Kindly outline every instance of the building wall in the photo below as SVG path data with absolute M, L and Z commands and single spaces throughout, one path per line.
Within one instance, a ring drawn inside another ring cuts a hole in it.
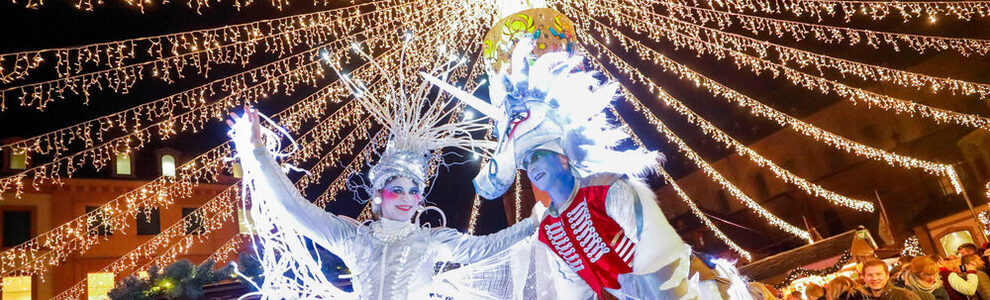
M 26 192 L 21 199 L 11 199 L 0 202 L 0 211 L 9 209 L 22 210 L 27 207 L 35 211 L 36 217 L 32 217 L 32 236 L 45 232 L 58 225 L 63 224 L 85 213 L 86 206 L 98 206 L 145 183 L 147 181 L 131 179 L 66 179 L 64 185 L 57 187 L 46 187 L 38 191 Z M 47 299 L 85 279 L 88 273 L 96 272 L 155 236 L 155 235 L 137 235 L 137 218 L 132 218 L 128 226 L 121 232 L 117 231 L 84 253 L 72 255 L 58 266 L 47 272 L 43 281 L 37 275 L 33 281 L 33 293 L 35 299 Z M 225 189 L 228 185 L 216 184 L 202 184 L 195 191 L 192 197 L 184 199 L 174 199 L 174 205 L 159 210 L 161 231 L 182 219 L 182 208 L 194 208 L 200 206 Z M 188 259 L 196 264 L 200 263 L 239 231 L 236 222 L 228 221 L 218 230 L 214 231 L 207 237 L 196 242 L 180 259 Z M 115 274 L 118 281 L 129 274 Z M 0 240 L 4 233 L 0 229 Z

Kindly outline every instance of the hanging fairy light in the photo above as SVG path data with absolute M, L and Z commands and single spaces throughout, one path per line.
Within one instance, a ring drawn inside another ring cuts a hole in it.
M 16 265 L 21 261 L 32 262 L 15 269 L 3 268 L 2 272 L 8 272 L 18 269 L 22 272 L 37 273 L 60 263 L 70 253 L 84 251 L 100 241 L 85 233 L 91 217 L 85 217 L 71 226 L 67 224 L 45 234 L 39 235 L 36 240 L 45 239 L 44 243 L 25 243 L 0 253 L 0 260 L 4 260 L 7 266 Z M 222 159 L 229 156 L 230 147 L 225 144 L 202 155 L 179 167 L 180 173 L 177 179 L 156 179 L 155 184 L 141 189 L 143 195 L 159 195 L 156 199 L 169 200 L 173 197 L 164 197 L 159 192 L 149 192 L 149 190 L 156 191 L 169 186 L 181 187 L 185 193 L 190 193 L 196 182 L 202 181 L 201 177 L 186 175 L 183 171 L 206 170 L 214 182 L 217 174 L 212 166 L 223 165 Z M 315 151 L 306 151 L 311 136 L 316 136 L 323 140 L 331 140 L 334 135 L 327 135 L 320 132 L 338 129 L 353 122 L 344 120 L 359 120 L 354 115 L 363 113 L 358 109 L 339 110 L 336 114 L 344 118 L 328 118 L 324 123 L 335 124 L 332 127 L 317 125 L 300 138 L 303 150 L 296 153 L 301 156 L 315 156 Z M 106 205 L 95 211 L 103 214 L 104 225 L 113 228 L 122 228 L 126 223 L 126 219 L 117 216 L 133 215 L 131 211 L 140 206 L 134 205 L 127 206 L 126 212 Z M 124 203 L 134 203 L 149 207 L 167 206 L 167 203 L 149 202 L 147 196 L 140 198 L 129 198 L 125 201 L 115 200 Z M 308 110 L 298 108 L 307 104 L 301 101 L 290 107 L 286 112 L 300 114 Z M 46 245 L 50 249 L 45 256 L 51 259 L 38 259 L 39 250 L 33 248 L 39 245 Z M 281 112 L 273 117 L 282 120 L 296 120 L 295 126 L 303 120 L 286 113 L 283 119 Z M 414 61 L 418 65 L 427 65 L 430 61 L 428 57 Z M 208 157 L 213 162 L 198 163 L 201 157 Z M 187 197 L 172 191 L 169 196 Z M 308 114 L 315 117 L 320 116 L 309 109 Z M 337 150 L 330 153 L 341 154 Z M 52 244 L 53 240 L 61 244 Z M 344 99 L 338 96 L 334 99 Z M 182 185 L 176 183 L 188 182 Z
M 0 178 L 0 190 L 20 194 L 27 184 L 54 183 L 83 166 L 104 167 L 119 153 L 133 153 L 146 143 L 205 129 L 209 121 L 221 119 L 232 107 L 259 102 L 278 93 L 292 94 L 298 86 L 315 85 L 326 73 L 321 64 L 350 58 L 346 52 L 359 37 L 360 48 L 385 49 L 396 44 L 387 36 L 400 31 L 405 42 L 427 39 L 422 49 L 432 51 L 442 45 L 445 59 L 462 52 L 452 41 L 479 39 L 482 28 L 493 23 L 493 4 L 479 1 L 414 1 L 380 0 L 312 13 L 206 29 L 78 46 L 0 54 L 0 113 L 8 103 L 40 109 L 69 97 L 88 99 L 97 92 L 126 93 L 140 81 L 176 82 L 183 72 L 208 76 L 210 70 L 221 65 L 246 67 L 249 59 L 262 52 L 279 57 L 275 61 L 168 97 L 29 139 L 0 146 L 3 150 L 26 155 L 31 170 Z M 968 19 L 988 16 L 988 0 L 962 1 L 747 0 L 670 2 L 661 0 L 631 0 L 605 3 L 583 0 L 562 4 L 573 15 L 586 13 L 607 20 L 612 27 L 592 18 L 580 18 L 588 32 L 596 32 L 603 42 L 582 36 L 603 62 L 611 63 L 624 75 L 658 93 L 658 101 L 678 112 L 707 135 L 803 191 L 841 205 L 867 210 L 872 206 L 825 189 L 791 173 L 746 147 L 666 93 L 655 83 L 604 45 L 618 45 L 665 70 L 753 113 L 840 150 L 900 167 L 913 168 L 949 178 L 958 192 L 962 187 L 952 167 L 860 144 L 780 112 L 681 65 L 622 32 L 627 28 L 655 39 L 663 39 L 705 55 L 732 59 L 738 66 L 757 72 L 771 72 L 808 89 L 835 94 L 849 101 L 942 122 L 985 129 L 990 122 L 984 117 L 939 109 L 849 86 L 803 70 L 830 70 L 844 76 L 937 92 L 985 97 L 990 91 L 987 84 L 911 72 L 835 57 L 724 31 L 735 24 L 755 36 L 791 37 L 797 40 L 813 38 L 835 45 L 889 47 L 899 51 L 956 51 L 963 55 L 985 55 L 990 47 L 990 40 L 931 36 L 861 29 L 778 19 L 785 16 L 882 19 L 891 16 L 934 22 L 947 18 Z M 231 148 L 225 143 L 198 156 L 177 169 L 176 179 L 160 178 L 116 198 L 97 210 L 41 235 L 31 242 L 0 252 L 0 272 L 40 272 L 60 263 L 71 253 L 84 252 L 103 240 L 87 235 L 89 220 L 100 218 L 109 228 L 124 228 L 126 218 L 148 207 L 167 207 L 176 198 L 189 197 L 200 183 L 215 181 Z M 298 182 L 304 187 L 319 182 L 340 158 L 350 154 L 372 125 L 352 102 L 338 106 L 344 113 L 325 117 L 331 104 L 338 104 L 347 97 L 342 85 L 331 83 L 278 115 L 279 123 L 293 134 L 302 132 L 299 154 L 290 159 L 293 164 L 316 160 L 312 175 L 303 176 Z M 745 195 L 708 164 L 647 109 L 646 104 L 624 89 L 625 98 L 708 176 L 770 223 L 805 239 L 807 234 L 774 216 Z M 174 260 L 203 237 L 177 237 L 167 234 L 133 250 L 160 253 L 153 262 Z M 346 175 L 359 172 L 368 150 L 367 145 L 315 201 L 323 207 L 346 187 Z M 661 173 L 677 194 L 717 237 L 748 259 L 749 255 L 714 226 L 664 169 Z M 474 197 L 467 231 L 474 233 L 482 199 Z M 246 239 L 239 235 L 212 254 L 225 257 Z M 370 85 L 376 84 L 373 72 L 352 71 L 347 74 Z M 123 0 L 128 5 L 141 9 L 160 3 L 152 0 Z M 104 1 L 78 0 L 76 8 L 90 10 Z M 213 4 L 208 0 L 188 0 L 185 4 L 198 10 Z M 520 219 L 520 177 L 516 173 L 516 219 Z M 338 126 L 322 121 L 307 130 L 306 121 L 332 119 L 346 125 Z M 203 216 L 223 216 L 212 204 L 204 208 Z M 45 4 L 38 0 L 24 0 L 19 3 L 33 8 Z M 230 4 L 238 8 L 252 4 L 253 0 L 236 0 Z M 278 9 L 290 3 L 286 0 L 270 0 Z M 390 71 L 404 71 L 387 61 L 383 66 Z M 425 65 L 437 57 L 419 57 L 417 62 Z M 80 295 L 76 286 L 59 295 Z M 134 255 L 106 267 L 113 270 Z M 339 147 L 323 151 L 330 141 L 337 142 Z M 409 27 L 429 28 L 413 35 Z M 348 134 L 340 133 L 343 126 L 354 127 Z M 32 83 L 40 74 L 55 74 Z M 367 207 L 358 218 L 371 217 Z M 167 239 L 172 246 L 162 252 L 163 245 Z M 296 54 L 298 46 L 310 49 Z M 218 220 L 203 227 L 226 223 Z
M 780 38 L 790 37 L 798 41 L 813 37 L 820 43 L 833 44 L 843 44 L 850 46 L 867 45 L 877 49 L 884 45 L 896 51 L 906 48 L 919 52 L 953 50 L 965 56 L 974 55 L 986 55 L 990 50 L 990 40 L 984 39 L 934 36 L 860 29 L 848 27 L 834 26 L 763 17 L 727 11 L 690 6 L 667 1 L 659 1 L 655 4 L 666 6 L 672 12 L 670 16 L 697 25 L 706 25 L 710 23 L 724 29 L 733 24 L 738 24 L 744 29 L 753 34 L 768 34 Z
M 961 192 L 961 182 L 955 170 L 950 165 L 926 161 L 901 155 L 877 148 L 864 145 L 819 128 L 776 110 L 760 102 L 723 85 L 646 47 L 633 40 L 623 40 L 635 45 L 636 53 L 658 64 L 663 70 L 668 71 L 680 76 L 684 80 L 705 88 L 713 94 L 736 103 L 742 107 L 749 109 L 753 115 L 766 118 L 781 125 L 790 127 L 797 132 L 824 143 L 837 149 L 868 158 L 886 162 L 890 165 L 920 169 L 934 175 L 949 177 L 956 191 Z M 606 55 L 611 62 L 620 63 L 619 71 L 627 75 L 631 79 L 645 84 L 652 90 L 661 90 L 660 86 L 655 83 L 637 69 L 629 65 L 605 47 L 595 42 L 588 44 Z M 672 106 L 680 113 L 684 108 L 683 104 L 661 93 L 659 99 Z M 696 121 L 690 117 L 688 121 Z
M 741 156 L 749 159 L 758 165 L 771 171 L 776 176 L 791 184 L 796 186 L 810 195 L 824 198 L 833 203 L 859 210 L 872 211 L 873 207 L 871 202 L 849 198 L 824 188 L 792 173 L 739 142 L 688 108 L 665 92 L 658 86 L 653 85 L 652 81 L 646 80 L 651 88 L 658 91 L 660 99 L 670 100 L 664 102 L 686 117 L 692 123 L 700 127 L 705 134 L 734 150 Z M 623 61 L 612 61 L 620 67 L 630 67 Z M 642 109 L 643 114 L 651 114 L 647 118 L 656 118 L 648 110 Z M 597 65 L 602 66 L 598 60 L 593 59 Z M 667 130 L 661 130 L 661 133 L 668 134 Z M 608 51 L 606 47 L 598 49 Z M 637 107 L 644 104 L 636 103 Z
M 737 253 L 743 258 L 752 262 L 752 255 L 721 231 L 681 188 L 673 178 L 666 170 L 661 163 L 656 169 L 664 180 L 675 192 L 678 197 L 691 211 L 713 234 L 733 251 Z M 612 107 L 610 111 L 614 117 L 618 120 L 619 124 L 627 132 L 634 143 L 639 147 L 643 149 L 648 149 L 638 134 L 633 131 L 623 117 Z M 611 72 L 603 69 L 606 76 L 612 80 L 616 80 Z
M 325 161 L 335 162 L 340 160 L 340 156 L 347 155 L 354 147 L 356 137 L 367 136 L 366 127 L 361 126 L 369 119 L 365 119 L 347 134 L 343 140 L 339 140 L 334 148 L 326 152 L 317 164 L 311 167 L 305 176 L 296 181 L 295 185 L 301 191 L 311 184 L 319 180 L 314 174 L 322 173 L 326 167 Z M 349 168 L 342 172 L 334 182 L 345 182 L 351 174 L 358 172 L 366 156 L 374 149 L 372 145 L 383 145 L 382 140 L 387 136 L 385 131 L 380 131 L 349 164 Z M 192 245 L 193 237 L 187 236 L 138 270 L 142 270 L 153 264 L 162 265 L 171 263 L 180 255 L 186 252 Z M 136 262 L 132 257 L 139 254 L 152 255 L 146 251 L 139 252 L 138 248 L 107 267 L 113 269 L 115 273 L 119 273 L 121 268 L 133 268 Z M 85 288 L 85 281 L 81 281 L 73 287 L 59 294 L 55 299 L 72 299 L 80 294 Z M 312 138 L 311 133 L 322 127 L 318 125 L 305 133 L 297 142 L 302 145 L 299 149 L 305 149 L 316 143 L 304 141 Z M 324 194 L 329 194 L 326 199 L 332 199 L 340 189 L 335 189 L 333 182 Z M 297 151 L 286 161 L 299 161 L 298 156 L 305 156 L 306 151 Z M 181 222 L 172 226 L 165 232 L 176 231 L 180 228 L 185 228 L 189 225 Z M 219 226 L 223 224 L 224 219 L 213 218 L 211 225 L 203 226 Z M 197 240 L 201 240 L 213 230 L 208 228 L 203 234 L 196 236 Z M 232 204 L 222 209 L 228 213 L 234 211 Z M 219 196 L 208 202 L 204 207 L 210 207 L 210 203 L 218 202 Z M 327 203 L 318 199 L 316 203 L 321 208 Z M 160 235 L 155 238 L 165 240 L 168 235 Z M 341 108 L 340 111 L 361 111 Z M 124 260 L 132 263 L 123 265 Z M 327 141 L 331 138 L 324 138 L 319 140 Z M 348 102 L 349 105 L 357 102 Z M 342 122 L 333 122 L 334 125 Z

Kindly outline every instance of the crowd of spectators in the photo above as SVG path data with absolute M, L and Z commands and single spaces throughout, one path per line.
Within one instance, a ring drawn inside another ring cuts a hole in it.
M 959 246 L 955 255 L 947 257 L 933 256 L 901 257 L 895 265 L 891 266 L 879 259 L 868 259 L 858 264 L 856 276 L 850 277 L 841 276 L 833 279 L 824 286 L 810 284 L 804 287 L 803 292 L 796 291 L 783 296 L 771 286 L 756 282 L 751 283 L 750 290 L 754 298 L 760 300 L 852 300 L 867 299 L 890 300 L 990 300 L 990 271 L 987 261 L 990 249 L 981 249 L 972 243 Z

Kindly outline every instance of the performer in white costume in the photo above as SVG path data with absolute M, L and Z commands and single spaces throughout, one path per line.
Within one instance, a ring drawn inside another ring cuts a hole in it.
M 536 42 L 524 38 L 514 48 L 510 64 L 503 64 L 501 71 L 490 78 L 491 104 L 487 103 L 434 78 L 429 80 L 496 120 L 498 145 L 489 164 L 483 167 L 473 182 L 479 195 L 491 199 L 502 195 L 513 182 L 517 168 L 525 171 L 536 188 L 548 192 L 551 202 L 540 225 L 538 246 L 546 250 L 549 261 L 549 275 L 553 280 L 553 294 L 546 296 L 559 299 L 592 299 L 609 293 L 622 299 L 692 299 L 698 297 L 697 285 L 688 279 L 691 251 L 665 219 L 650 189 L 638 176 L 658 165 L 659 153 L 638 149 L 618 151 L 612 148 L 629 135 L 607 122 L 604 112 L 616 95 L 618 84 L 613 82 L 602 84 L 593 72 L 579 71 L 583 58 L 564 52 L 549 52 L 535 58 L 531 55 Z
M 433 153 L 449 146 L 471 151 L 477 147 L 490 148 L 491 144 L 472 140 L 469 133 L 489 128 L 475 120 L 440 124 L 451 114 L 441 105 L 427 101 L 430 86 L 426 83 L 409 94 L 393 85 L 383 95 L 367 89 L 360 83 L 341 76 L 366 110 L 389 131 L 390 136 L 385 149 L 368 173 L 372 205 L 376 220 L 363 224 L 330 214 L 302 197 L 276 161 L 276 139 L 262 138 L 264 129 L 260 126 L 258 113 L 248 108 L 243 116 L 232 115 L 231 126 L 237 152 L 243 168 L 245 188 L 252 200 L 251 215 L 257 227 L 261 260 L 265 268 L 265 281 L 253 295 L 261 295 L 267 298 L 314 299 L 344 298 L 379 299 L 424 299 L 435 293 L 434 268 L 438 262 L 473 264 L 497 254 L 535 232 L 536 220 L 529 218 L 497 233 L 486 236 L 467 235 L 450 228 L 431 228 L 419 225 L 417 212 L 422 212 L 425 205 L 423 192 L 428 181 L 428 163 Z M 304 236 L 342 258 L 353 274 L 354 293 L 345 293 L 334 287 L 320 271 L 320 262 L 311 254 Z M 484 290 L 456 290 L 459 294 L 471 297 L 502 297 Z

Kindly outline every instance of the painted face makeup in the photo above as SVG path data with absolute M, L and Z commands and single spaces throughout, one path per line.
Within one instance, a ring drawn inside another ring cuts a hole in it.
M 418 186 L 410 179 L 403 177 L 399 177 L 386 183 L 381 192 L 382 201 L 381 206 L 382 217 L 397 221 L 409 221 L 415 213 L 422 200 L 422 196 Z
M 528 177 L 535 187 L 543 191 L 547 191 L 550 186 L 561 179 L 564 176 L 570 176 L 569 172 L 564 167 L 561 161 L 554 152 L 542 150 L 538 150 L 530 154 L 522 163 L 527 172 Z

